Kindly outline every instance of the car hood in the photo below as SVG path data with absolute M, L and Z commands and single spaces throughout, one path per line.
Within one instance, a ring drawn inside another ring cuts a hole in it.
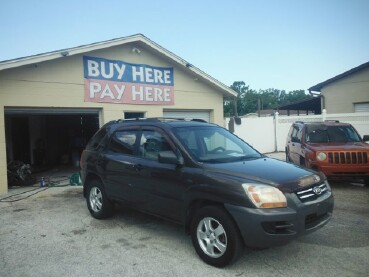
M 343 143 L 338 142 L 334 143 L 319 143 L 307 144 L 306 147 L 314 151 L 362 151 L 369 150 L 369 145 L 365 143 L 361 142 L 351 142 Z
M 274 186 L 285 192 L 291 192 L 313 184 L 318 183 L 325 179 L 324 174 L 315 172 L 292 164 L 271 158 L 264 157 L 262 158 L 252 159 L 244 161 L 227 163 L 206 164 L 205 170 L 210 174 L 219 175 L 217 174 L 226 175 L 238 178 L 243 182 L 249 182 L 262 183 Z

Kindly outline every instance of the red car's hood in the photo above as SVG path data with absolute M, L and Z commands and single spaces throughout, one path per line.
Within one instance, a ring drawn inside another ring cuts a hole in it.
M 306 148 L 310 149 L 314 151 L 363 151 L 368 150 L 369 152 L 369 145 L 365 143 L 361 142 L 348 142 L 344 143 L 340 142 L 336 142 L 334 143 L 312 143 L 306 144 Z

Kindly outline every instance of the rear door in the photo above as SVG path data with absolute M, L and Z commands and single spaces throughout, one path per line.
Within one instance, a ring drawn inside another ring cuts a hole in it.
M 126 129 L 119 129 L 113 133 L 104 154 L 103 160 L 105 176 L 104 176 L 106 191 L 111 197 L 122 200 L 131 201 L 131 187 L 138 175 L 138 173 L 135 167 L 136 163 L 136 156 L 139 133 L 139 128 L 128 128 Z

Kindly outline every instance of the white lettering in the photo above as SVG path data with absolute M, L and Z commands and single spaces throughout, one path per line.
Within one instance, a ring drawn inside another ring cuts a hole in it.
M 155 69 L 154 70 L 154 75 L 155 83 L 164 83 L 163 78 L 163 72 L 159 70 Z
M 90 86 L 89 90 L 90 92 L 89 97 L 93 99 L 94 97 L 95 99 L 95 94 L 101 91 L 101 85 L 99 83 L 91 82 L 90 81 Z
M 164 70 L 164 83 L 169 84 L 171 83 L 170 76 L 170 70 Z
M 106 85 L 100 96 L 100 99 L 102 99 L 106 97 L 107 96 L 108 96 L 113 100 L 115 99 L 114 95 L 110 89 L 109 85 L 107 83 Z
M 122 79 L 126 68 L 126 65 L 122 64 L 120 68 L 118 64 L 114 64 L 114 66 L 116 69 L 118 73 L 118 79 Z
M 153 69 L 151 68 L 145 68 L 145 78 L 146 82 L 152 83 L 153 81 L 154 83 L 153 74 Z
M 106 73 L 106 69 L 105 62 L 102 61 L 101 64 L 101 74 L 104 78 L 109 79 L 111 79 L 114 75 L 114 70 L 113 65 L 112 63 L 108 63 L 109 71 L 109 73 Z
M 153 88 L 151 87 L 145 87 L 145 95 L 146 101 L 150 101 L 150 102 L 154 101 L 152 94 L 152 92 Z
M 170 89 L 169 88 L 165 88 L 164 91 L 164 101 L 166 102 L 170 102 L 171 101 L 170 98 Z
M 164 101 L 162 95 L 162 90 L 159 88 L 154 88 L 154 97 L 155 101 L 162 101 L 160 102 Z
M 120 89 L 119 86 L 116 84 L 114 84 L 114 86 L 115 90 L 119 93 L 118 94 L 117 100 L 120 100 L 122 97 L 125 90 L 125 85 L 121 85 Z
M 144 82 L 144 74 L 143 67 L 138 67 L 138 68 L 137 70 L 136 66 L 132 66 L 132 75 L 133 81 L 137 81 L 137 77 L 139 77 L 139 81 Z
M 141 86 L 139 87 L 139 91 L 136 91 L 136 86 L 132 86 L 132 99 L 133 101 L 137 101 L 137 97 L 138 95 L 140 99 L 139 100 L 143 101 L 143 87 Z
M 88 76 L 95 77 L 99 76 L 100 72 L 99 71 L 99 66 L 98 62 L 92 60 L 88 60 L 87 63 L 88 72 Z

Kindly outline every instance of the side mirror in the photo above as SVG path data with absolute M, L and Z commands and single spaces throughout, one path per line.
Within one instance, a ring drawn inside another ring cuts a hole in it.
M 369 135 L 364 135 L 363 137 L 363 141 L 366 142 L 368 142 L 369 140 Z
M 178 158 L 173 151 L 161 151 L 158 156 L 158 159 L 160 163 L 173 164 L 179 165 L 183 165 L 184 163 L 184 161 L 182 157 Z

